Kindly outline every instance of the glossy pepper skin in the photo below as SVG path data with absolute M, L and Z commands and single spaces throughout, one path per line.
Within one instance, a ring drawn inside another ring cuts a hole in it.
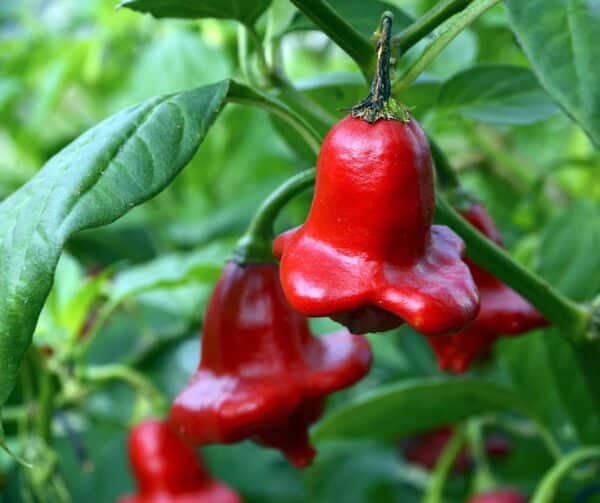
M 241 503 L 241 499 L 228 487 L 212 479 L 205 469 L 201 460 L 194 448 L 187 444 L 164 422 L 156 420 L 148 420 L 136 426 L 129 435 L 129 457 L 138 488 L 137 494 L 121 498 L 120 503 Z
M 470 499 L 469 503 L 527 503 L 528 499 L 518 491 L 510 488 L 504 488 L 480 494 Z
M 481 307 L 475 322 L 468 328 L 460 333 L 442 338 L 428 337 L 428 341 L 436 354 L 440 368 L 459 373 L 466 371 L 472 361 L 488 352 L 495 341 L 501 335 L 516 335 L 546 325 L 546 321 L 534 307 L 513 290 L 469 259 L 465 259 L 479 289 Z M 503 246 L 500 234 L 486 210 L 479 203 L 472 203 L 467 210 L 461 213 L 470 223 L 498 245 Z
M 368 372 L 371 362 L 370 348 L 364 336 L 354 336 L 345 330 L 322 337 L 314 337 L 309 330 L 307 320 L 289 306 L 281 289 L 277 266 L 273 264 L 240 264 L 228 262 L 215 288 L 207 309 L 203 333 L 201 360 L 197 371 L 183 391 L 176 397 L 170 413 L 171 422 L 183 436 L 201 444 L 235 442 L 250 438 L 263 445 L 280 449 L 295 466 L 302 467 L 309 463 L 316 453 L 308 441 L 307 428 L 321 416 L 326 395 L 354 383 Z
M 465 243 L 446 226 L 432 225 L 434 206 L 434 191 L 429 147 L 425 135 L 413 118 L 407 123 L 396 120 L 379 120 L 372 124 L 360 119 L 348 116 L 336 124 L 325 138 L 318 158 L 315 193 L 310 212 L 304 225 L 280 235 L 274 242 L 274 255 L 281 260 L 281 276 L 284 292 L 293 308 L 308 316 L 330 316 L 357 333 L 389 330 L 406 322 L 422 334 L 439 335 L 461 330 L 476 317 L 478 306 L 477 291 L 467 267 L 461 259 Z

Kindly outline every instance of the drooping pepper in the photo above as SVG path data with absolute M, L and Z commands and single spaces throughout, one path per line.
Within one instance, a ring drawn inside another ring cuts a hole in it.
M 211 478 L 194 448 L 184 442 L 164 421 L 148 420 L 136 426 L 130 434 L 128 447 L 130 460 L 138 488 L 137 494 L 120 498 L 121 503 L 241 503 L 239 496 L 225 485 Z
M 465 371 L 473 360 L 487 353 L 500 335 L 517 335 L 548 324 L 541 315 L 533 306 L 513 290 L 469 259 L 465 259 L 480 293 L 480 310 L 476 319 L 470 327 L 459 333 L 442 338 L 427 337 L 429 343 L 436 354 L 440 368 L 460 373 Z M 479 203 L 469 203 L 468 209 L 460 212 L 470 223 L 498 245 L 503 246 L 502 239 L 490 216 Z
M 352 114 L 339 121 L 327 134 L 318 157 L 316 187 L 310 212 L 304 225 L 280 235 L 274 243 L 274 254 L 281 259 L 281 278 L 284 291 L 292 307 L 307 316 L 329 316 L 357 333 L 388 330 L 406 322 L 423 334 L 440 335 L 461 330 L 476 317 L 478 306 L 477 291 L 467 267 L 461 260 L 464 249 L 463 241 L 448 227 L 433 225 L 434 191 L 429 145 L 418 123 L 390 98 L 389 64 L 391 19 L 384 16 L 378 50 L 378 67 L 369 96 L 353 109 Z
M 174 400 L 169 420 L 183 436 L 201 444 L 235 442 L 250 438 L 263 445 L 279 448 L 296 467 L 306 466 L 316 454 L 308 442 L 307 431 L 309 425 L 320 417 L 326 395 L 352 384 L 367 373 L 371 362 L 371 352 L 364 336 L 354 336 L 345 330 L 322 337 L 315 337 L 310 333 L 307 320 L 289 306 L 280 287 L 278 270 L 276 264 L 262 263 L 239 264 L 231 260 L 226 266 L 217 284 L 207 309 L 203 331 L 201 359 L 198 369 L 187 386 Z
M 470 499 L 469 503 L 527 503 L 528 499 L 519 492 L 511 488 L 504 488 L 480 494 Z

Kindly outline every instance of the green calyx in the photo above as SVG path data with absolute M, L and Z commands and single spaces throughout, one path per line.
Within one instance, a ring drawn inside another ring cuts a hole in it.
M 378 31 L 377 58 L 377 66 L 369 94 L 366 98 L 352 108 L 351 113 L 352 117 L 365 120 L 371 124 L 381 119 L 388 120 L 398 120 L 405 123 L 410 121 L 409 109 L 391 97 L 391 80 L 390 75 L 391 53 L 391 31 L 393 16 L 391 12 L 385 12 L 382 17 L 381 25 Z
M 290 178 L 277 188 L 261 205 L 255 214 L 246 231 L 238 241 L 230 259 L 241 265 L 252 263 L 276 263 L 272 253 L 273 225 L 275 220 L 283 208 L 290 200 L 313 184 L 315 180 L 315 168 L 304 171 Z

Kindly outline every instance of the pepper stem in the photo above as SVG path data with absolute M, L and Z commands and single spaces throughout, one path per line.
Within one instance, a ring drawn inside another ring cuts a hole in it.
M 282 209 L 290 200 L 313 184 L 315 180 L 315 169 L 311 168 L 297 174 L 287 180 L 271 193 L 258 209 L 243 236 L 238 240 L 231 259 L 240 264 L 274 262 L 274 258 L 271 249 L 271 243 L 273 235 L 273 224 Z
M 408 122 L 410 117 L 407 109 L 391 98 L 391 82 L 390 73 L 391 51 L 391 36 L 393 17 L 392 12 L 386 11 L 383 15 L 378 33 L 377 56 L 377 68 L 371 84 L 369 95 L 351 109 L 352 117 L 363 119 L 371 124 L 380 119 L 389 120 L 393 119 Z

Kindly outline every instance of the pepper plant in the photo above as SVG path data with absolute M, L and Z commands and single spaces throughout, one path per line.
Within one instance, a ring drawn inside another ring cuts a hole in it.
M 328 502 L 597 501 L 600 497 L 600 155 L 600 6 L 596 0 L 205 0 L 138 0 L 77 2 L 8 0 L 0 5 L 0 365 L 0 501 L 187 501 Z

